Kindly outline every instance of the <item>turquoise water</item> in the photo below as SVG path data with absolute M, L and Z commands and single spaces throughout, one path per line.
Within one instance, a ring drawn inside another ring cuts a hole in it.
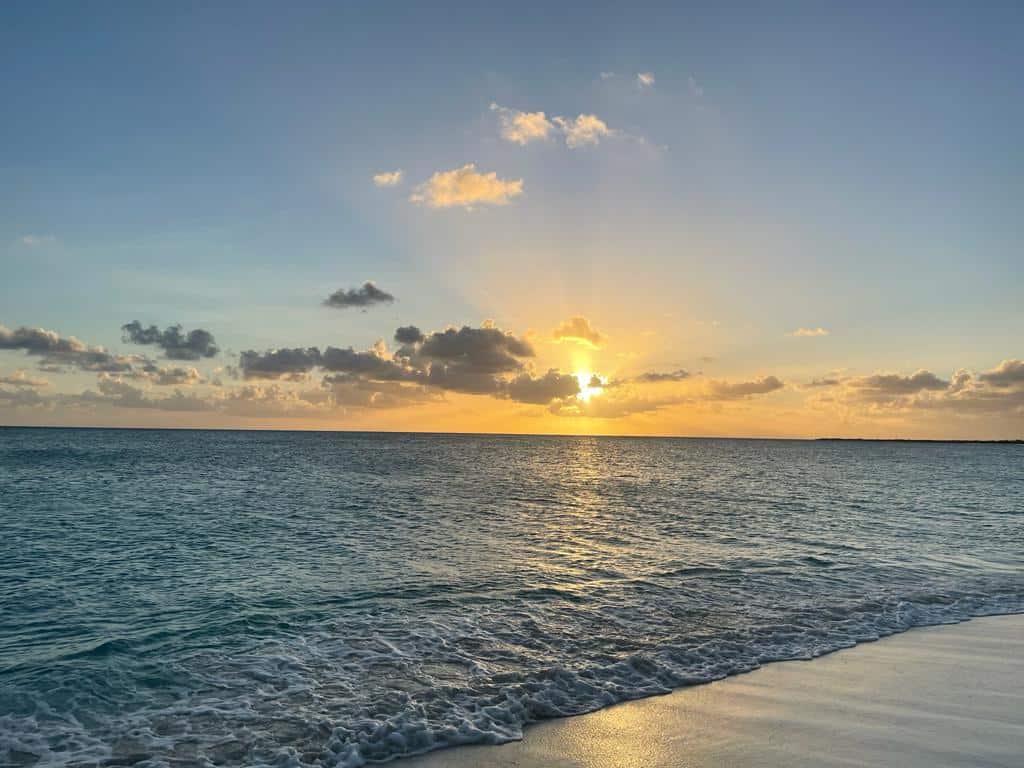
M 874 443 L 293 433 L 3 429 L 0 437 L 0 765 L 359 765 L 450 745 L 520 739 L 524 724 L 741 672 L 775 659 L 805 658 L 917 626 L 1024 609 L 1024 447 L 1019 445 Z

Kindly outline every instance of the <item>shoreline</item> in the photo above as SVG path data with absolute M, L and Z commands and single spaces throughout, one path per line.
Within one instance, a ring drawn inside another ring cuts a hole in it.
M 812 765 L 844 767 L 881 765 L 1018 767 L 1024 736 L 1024 613 L 976 617 L 960 623 L 919 627 L 808 660 L 773 661 L 753 671 L 655 696 L 624 702 L 584 715 L 538 722 L 527 726 L 523 740 L 506 744 L 451 747 L 395 761 L 397 768 L 614 768 L 625 766 L 640 768 L 696 768 Z

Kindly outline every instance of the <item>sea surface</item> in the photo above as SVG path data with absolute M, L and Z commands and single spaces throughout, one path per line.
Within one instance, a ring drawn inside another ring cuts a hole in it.
M 1024 445 L 253 432 L 0 429 L 0 766 L 357 766 L 448 746 L 519 739 L 530 721 L 579 713 L 744 671 L 775 660 L 807 658 L 917 626 L 1024 610 Z

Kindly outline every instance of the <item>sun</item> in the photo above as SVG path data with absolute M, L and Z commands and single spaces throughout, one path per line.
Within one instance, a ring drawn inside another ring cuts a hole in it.
M 578 371 L 574 374 L 579 384 L 579 391 L 577 398 L 583 402 L 589 402 L 590 399 L 601 392 L 603 388 L 603 384 L 600 378 L 591 372 L 587 371 Z

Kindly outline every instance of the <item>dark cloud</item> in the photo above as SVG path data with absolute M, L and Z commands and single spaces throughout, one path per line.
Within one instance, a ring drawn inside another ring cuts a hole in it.
M 323 303 L 326 306 L 340 309 L 353 308 L 365 308 L 377 304 L 395 302 L 394 296 L 380 289 L 371 281 L 367 281 L 360 288 L 340 289 L 331 294 Z
M 469 371 L 481 373 L 505 373 L 518 371 L 523 363 L 517 358 L 533 357 L 535 353 L 529 342 L 490 326 L 478 328 L 464 326 L 459 329 L 450 328 L 429 334 L 418 348 L 419 355 L 464 367 Z
M 504 382 L 490 372 L 477 370 L 472 366 L 455 363 L 455 364 L 434 363 L 429 366 L 425 384 L 446 390 L 470 394 L 482 394 L 498 396 L 502 391 Z
M 634 377 L 636 381 L 644 383 L 678 382 L 690 378 L 691 374 L 687 370 L 677 369 L 679 370 L 668 372 L 646 372 Z
M 755 395 L 765 394 L 782 389 L 785 385 L 781 380 L 774 376 L 765 376 L 752 381 L 740 382 L 711 381 L 707 399 L 732 399 L 743 398 Z
M 524 360 L 535 355 L 528 341 L 486 323 L 480 328 L 465 326 L 425 334 L 415 326 L 402 326 L 395 331 L 395 340 L 403 345 L 392 357 L 381 341 L 372 350 L 360 351 L 349 348 L 327 347 L 322 352 L 316 347 L 270 350 L 266 352 L 246 351 L 241 354 L 239 369 L 245 379 L 280 379 L 292 376 L 306 376 L 316 369 L 325 372 L 324 386 L 328 386 L 348 403 L 372 401 L 374 407 L 382 407 L 385 402 L 409 401 L 416 386 L 469 394 L 479 394 L 537 404 L 546 404 L 555 399 L 571 397 L 579 393 L 580 385 L 575 376 L 552 370 L 538 378 L 524 370 Z M 603 386 L 599 378 L 593 386 Z M 386 386 L 400 383 L 401 388 Z M 371 399 L 374 391 L 382 394 Z
M 327 347 L 320 357 L 320 366 L 323 370 L 335 373 L 346 373 L 370 379 L 383 380 L 415 380 L 418 376 L 418 372 L 383 357 L 375 351 L 358 352 L 350 348 Z
M 173 325 L 161 331 L 155 324 L 145 328 L 136 320 L 122 326 L 123 341 L 142 345 L 155 345 L 163 350 L 165 357 L 175 360 L 195 360 L 214 357 L 219 351 L 213 335 L 208 330 L 196 329 L 183 334 L 182 325 Z
M 573 374 L 561 374 L 558 370 L 551 369 L 543 376 L 535 378 L 526 373 L 521 374 L 509 381 L 506 388 L 507 396 L 511 399 L 519 402 L 544 405 L 552 401 L 575 396 L 580 392 L 579 381 Z
M 924 370 L 920 370 L 909 376 L 904 376 L 897 374 L 877 374 L 869 376 L 847 379 L 844 383 L 851 388 L 873 392 L 883 396 L 912 394 L 923 391 L 936 391 L 946 389 L 950 383 L 939 378 L 931 372 Z
M 424 341 L 425 337 L 421 330 L 415 326 L 412 325 L 400 327 L 395 331 L 394 340 L 398 343 L 404 345 L 411 345 L 420 343 Z
M 995 368 L 979 375 L 980 379 L 990 385 L 999 388 L 1024 387 L 1024 360 L 1008 359 Z
M 57 372 L 68 366 L 94 372 L 121 372 L 131 370 L 131 359 L 113 355 L 101 347 L 91 347 L 73 337 L 62 337 L 54 332 L 39 328 L 20 327 L 12 331 L 0 324 L 0 350 L 21 350 L 30 355 L 41 357 L 40 367 L 51 372 Z
M 320 351 L 314 347 L 307 348 L 287 348 L 271 350 L 261 353 L 251 350 L 241 352 L 239 367 L 245 379 L 276 379 L 290 374 L 301 373 L 308 373 L 320 363 Z

